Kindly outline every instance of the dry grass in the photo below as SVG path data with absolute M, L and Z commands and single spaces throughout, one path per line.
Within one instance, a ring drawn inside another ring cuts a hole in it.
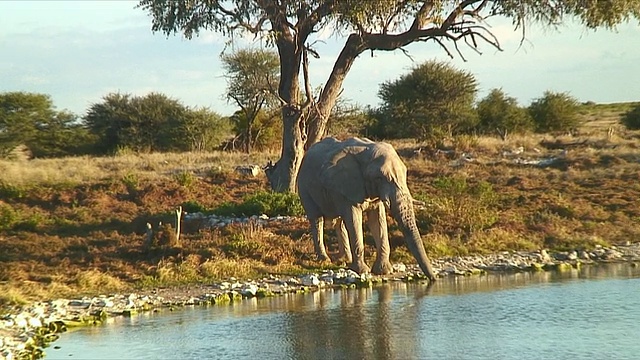
M 227 152 L 218 151 L 214 152 L 158 153 L 142 154 L 127 154 L 119 156 L 101 157 L 91 157 L 87 156 L 50 159 L 36 159 L 28 161 L 22 161 L 0 160 L 0 182 L 18 186 L 48 184 L 83 184 L 112 179 L 119 179 L 134 173 L 141 180 L 151 180 L 168 177 L 179 172 L 187 171 L 200 175 L 205 175 L 212 171 L 230 172 L 236 165 L 247 164 L 265 165 L 267 161 L 276 159 L 278 154 L 274 152 L 268 153 L 257 153 L 249 155 L 237 152 Z

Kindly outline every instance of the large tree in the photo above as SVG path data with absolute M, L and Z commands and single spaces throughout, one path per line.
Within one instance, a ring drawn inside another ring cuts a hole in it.
M 21 92 L 0 93 L 0 156 L 5 156 L 19 145 L 25 145 L 34 157 L 55 157 L 71 155 L 84 151 L 89 140 L 87 132 L 78 122 L 75 115 L 67 111 L 57 111 L 50 96 L 45 94 Z
M 246 32 L 264 37 L 276 46 L 280 60 L 280 79 L 278 93 L 282 102 L 283 138 L 281 157 L 268 174 L 272 187 L 280 191 L 294 191 L 297 173 L 305 148 L 322 138 L 325 133 L 328 118 L 340 93 L 343 81 L 357 57 L 365 51 L 387 51 L 401 49 L 412 43 L 431 40 L 442 47 L 451 56 L 456 53 L 462 56 L 460 44 L 464 44 L 477 51 L 483 43 L 499 49 L 500 45 L 487 22 L 496 17 L 505 17 L 511 19 L 516 29 L 524 29 L 529 20 L 552 26 L 561 23 L 569 16 L 575 16 L 589 28 L 612 27 L 631 18 L 640 18 L 640 1 L 634 0 L 379 0 L 372 1 L 348 0 L 141 0 L 139 6 L 152 16 L 152 29 L 168 35 L 179 32 L 190 38 L 202 30 L 213 30 L 231 38 L 237 32 Z M 344 45 L 334 64 L 333 68 L 318 96 L 314 98 L 308 79 L 308 54 L 317 55 L 311 47 L 313 35 L 323 28 L 329 28 L 345 39 Z M 301 75 L 304 80 L 304 97 L 301 90 Z

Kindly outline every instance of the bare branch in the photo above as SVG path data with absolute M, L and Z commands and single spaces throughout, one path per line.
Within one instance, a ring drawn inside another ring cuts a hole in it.
M 426 39 L 423 41 L 429 40 L 433 40 L 439 44 L 445 51 L 450 58 L 453 59 L 454 57 L 447 47 L 440 39 L 441 38 L 434 37 L 432 38 Z
M 406 57 L 407 56 L 413 63 L 414 59 L 409 53 L 407 50 L 401 47 L 402 48 L 399 48 L 403 53 Z

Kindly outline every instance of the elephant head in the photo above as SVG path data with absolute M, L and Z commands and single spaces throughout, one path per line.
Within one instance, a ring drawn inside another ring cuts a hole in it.
M 384 203 L 386 207 L 390 209 L 392 216 L 397 223 L 403 234 L 405 242 L 410 251 L 427 277 L 433 280 L 435 276 L 417 227 L 413 205 L 413 199 L 407 185 L 407 168 L 395 150 L 390 144 L 358 139 L 350 139 L 343 142 L 344 147 L 333 155 L 321 173 L 321 177 L 327 179 L 327 188 L 336 189 L 354 204 L 364 204 L 368 202 L 378 200 Z

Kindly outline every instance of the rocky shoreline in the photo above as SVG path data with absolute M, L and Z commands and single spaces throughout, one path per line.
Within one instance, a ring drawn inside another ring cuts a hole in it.
M 347 269 L 331 270 L 298 276 L 268 276 L 261 279 L 241 281 L 232 278 L 227 281 L 213 284 L 199 284 L 181 288 L 169 288 L 155 289 L 128 294 L 102 295 L 77 299 L 61 299 L 39 302 L 9 309 L 0 319 L 0 359 L 40 358 L 44 356 L 44 348 L 56 340 L 68 327 L 100 324 L 110 317 L 119 316 L 131 316 L 143 311 L 153 311 L 162 308 L 230 303 L 245 298 L 275 296 L 288 293 L 301 293 L 329 288 L 347 288 L 370 287 L 377 283 L 393 281 L 427 281 L 417 265 L 394 264 L 394 273 L 386 276 L 360 275 Z M 608 247 L 598 247 L 589 251 L 580 250 L 565 252 L 551 252 L 544 250 L 532 252 L 503 252 L 495 254 L 440 258 L 433 261 L 433 266 L 439 277 L 477 275 L 497 272 L 542 271 L 552 270 L 565 271 L 585 265 L 607 262 L 627 262 L 633 264 L 640 263 L 640 242 Z

